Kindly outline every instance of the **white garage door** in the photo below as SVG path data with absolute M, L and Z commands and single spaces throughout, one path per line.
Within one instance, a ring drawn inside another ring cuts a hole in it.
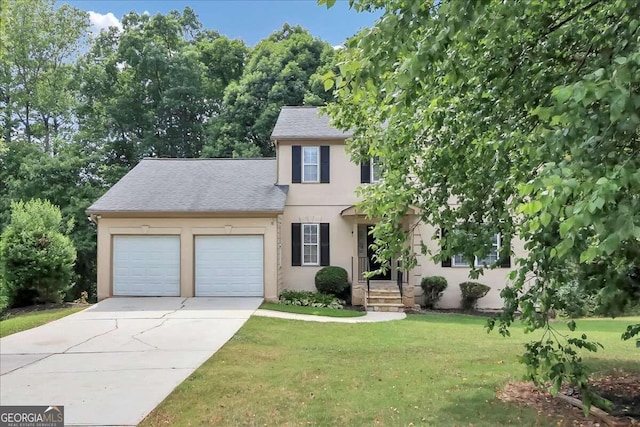
M 263 236 L 198 236 L 195 240 L 195 290 L 196 296 L 263 296 Z
M 119 296 L 180 296 L 180 236 L 113 236 L 113 294 Z

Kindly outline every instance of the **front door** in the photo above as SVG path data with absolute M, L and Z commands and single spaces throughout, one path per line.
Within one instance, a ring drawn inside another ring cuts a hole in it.
M 380 263 L 376 262 L 373 257 L 374 251 L 371 247 L 375 240 L 374 236 L 370 234 L 373 227 L 373 225 L 368 225 L 367 228 L 366 239 L 367 237 L 367 254 L 369 261 L 370 271 L 374 271 L 380 268 Z M 371 277 L 371 280 L 391 280 L 391 270 L 388 268 L 385 274 L 378 274 Z

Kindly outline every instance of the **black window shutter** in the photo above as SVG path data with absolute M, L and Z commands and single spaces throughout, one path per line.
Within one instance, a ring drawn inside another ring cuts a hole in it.
M 301 146 L 297 145 L 292 145 L 292 183 L 300 183 L 301 181 L 302 162 L 301 155 Z
M 370 183 L 371 181 L 371 166 L 370 162 L 366 162 L 361 164 L 361 183 Z
M 330 183 L 330 146 L 320 146 L 320 183 Z
M 499 266 L 502 268 L 511 268 L 511 245 L 510 238 L 501 235 L 501 242 L 500 253 Z
M 444 267 L 452 267 L 452 262 L 451 258 L 445 258 L 441 260 L 441 266 Z M 443 247 L 444 242 L 443 240 L 447 233 L 447 231 L 443 228 L 440 229 L 441 243 L 441 247 Z
M 291 223 L 291 232 L 292 262 L 292 266 L 300 266 L 301 264 L 302 251 L 301 246 L 301 223 Z
M 326 266 L 330 265 L 330 246 L 329 227 L 329 223 L 320 223 L 320 266 Z

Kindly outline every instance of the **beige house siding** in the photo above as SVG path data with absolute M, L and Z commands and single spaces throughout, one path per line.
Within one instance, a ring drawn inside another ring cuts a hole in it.
M 172 218 L 128 217 L 107 217 L 103 215 L 96 216 L 98 241 L 97 268 L 97 281 L 98 301 L 112 296 L 112 237 L 118 235 L 179 235 L 181 239 L 180 252 L 180 296 L 185 297 L 193 297 L 195 288 L 194 271 L 194 237 L 205 235 L 262 235 L 264 243 L 264 299 L 269 300 L 276 300 L 278 295 L 277 216 L 253 218 L 194 218 L 176 217 Z
M 349 273 L 349 281 L 353 281 L 351 265 L 355 247 L 355 226 L 340 215 L 341 211 L 349 206 L 292 206 L 286 208 L 283 216 L 282 237 L 283 244 L 282 261 L 283 289 L 315 291 L 315 274 L 322 266 L 292 266 L 291 223 L 329 223 L 330 247 L 330 265 L 342 267 Z
M 283 289 L 290 289 L 315 291 L 315 274 L 322 266 L 292 266 L 291 253 L 291 223 L 330 223 L 330 265 L 343 267 L 348 273 L 350 282 L 354 285 L 353 304 L 363 304 L 362 290 L 365 284 L 358 282 L 358 224 L 374 224 L 376 221 L 368 220 L 361 216 L 344 216 L 340 214 L 357 203 L 356 189 L 360 184 L 360 166 L 353 163 L 346 151 L 343 140 L 289 140 L 277 142 L 278 172 L 278 184 L 289 185 L 285 209 L 282 219 L 282 263 Z M 330 145 L 330 183 L 292 183 L 292 145 L 311 146 Z M 405 276 L 405 291 L 413 284 L 411 272 Z
M 278 215 L 276 220 L 277 230 L 277 295 L 278 297 L 283 288 L 284 290 L 283 283 L 282 255 L 283 251 L 282 230 L 282 215 Z
M 358 283 L 358 272 L 357 267 L 358 249 L 357 245 L 358 223 L 376 223 L 357 216 L 347 217 L 339 215 L 342 211 L 357 203 L 356 189 L 360 184 L 360 166 L 352 163 L 342 140 L 322 140 L 301 139 L 297 140 L 276 141 L 278 164 L 278 184 L 290 185 L 282 221 L 282 266 L 282 289 L 315 290 L 314 277 L 320 266 L 291 266 L 291 223 L 330 223 L 330 264 L 340 266 L 347 270 L 351 282 L 357 290 L 353 292 L 354 304 L 362 303 L 362 283 Z M 438 250 L 439 241 L 431 239 L 436 229 L 421 224 L 415 230 L 410 243 L 418 255 L 418 266 L 407 273 L 404 286 L 407 296 L 415 294 L 415 303 L 422 303 L 421 277 L 436 275 L 445 277 L 449 284 L 438 306 L 444 308 L 458 308 L 460 304 L 460 282 L 469 281 L 469 268 L 459 267 L 443 267 L 428 256 L 420 254 L 420 244 L 423 240 L 432 251 Z M 311 146 L 330 145 L 330 183 L 291 183 L 292 145 Z M 490 293 L 479 301 L 478 307 L 482 309 L 495 309 L 503 306 L 499 293 L 507 285 L 507 277 L 512 269 L 500 268 L 486 271 L 477 281 L 492 286 Z M 524 253 L 522 242 L 515 240 L 512 244 L 517 257 Z M 416 217 L 407 217 L 405 226 L 409 227 Z
M 360 184 L 360 172 L 359 165 L 352 163 L 349 156 L 346 152 L 344 141 L 340 140 L 288 140 L 277 142 L 278 184 L 289 186 L 286 202 L 286 207 L 293 206 L 350 206 L 357 202 L 355 190 Z M 292 145 L 313 146 L 330 145 L 330 183 L 300 183 L 292 184 Z
M 352 272 L 352 257 L 355 256 L 357 228 L 350 219 L 341 216 L 341 212 L 356 203 L 355 188 L 360 185 L 359 166 L 352 163 L 346 151 L 343 140 L 289 140 L 285 141 L 277 141 L 278 184 L 289 186 L 285 208 L 282 218 L 282 288 L 287 289 L 315 291 L 315 274 L 322 266 L 292 266 L 291 251 L 291 223 L 329 223 L 330 245 L 330 264 L 342 267 L 348 272 L 350 281 L 353 281 Z M 313 146 L 330 145 L 330 183 L 292 183 L 292 145 Z

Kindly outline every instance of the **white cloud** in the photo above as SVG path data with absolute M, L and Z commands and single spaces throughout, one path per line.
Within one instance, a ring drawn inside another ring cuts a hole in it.
M 93 11 L 89 11 L 89 18 L 91 26 L 92 31 L 96 34 L 103 30 L 106 30 L 110 27 L 116 27 L 120 30 L 122 30 L 122 24 L 114 14 L 110 12 L 103 14 Z
M 337 50 L 344 49 L 344 46 L 342 45 L 336 45 L 332 47 L 334 48 L 332 49 Z

